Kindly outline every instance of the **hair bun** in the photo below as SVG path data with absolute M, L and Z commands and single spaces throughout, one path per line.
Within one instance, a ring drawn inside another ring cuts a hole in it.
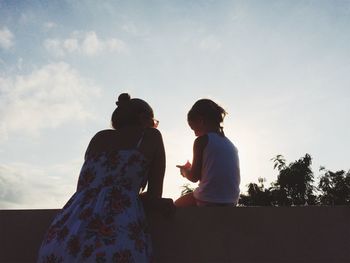
M 131 98 L 129 94 L 127 93 L 123 93 L 118 96 L 118 101 L 116 103 L 117 106 L 121 106 L 120 105 L 125 103 L 131 100 Z

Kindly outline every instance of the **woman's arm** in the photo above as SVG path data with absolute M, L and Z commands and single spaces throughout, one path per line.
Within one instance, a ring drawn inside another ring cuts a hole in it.
M 154 139 L 151 144 L 156 145 L 156 148 L 149 172 L 147 193 L 139 195 L 142 202 L 146 212 L 153 211 L 158 211 L 166 217 L 170 217 L 174 215 L 175 211 L 176 210 L 172 199 L 168 198 L 162 198 L 163 182 L 164 177 L 166 160 L 165 159 L 165 153 L 164 146 L 161 134 L 158 130 L 152 129 L 153 130 L 152 134 L 155 135 Z
M 152 129 L 153 130 L 152 139 L 153 139 L 156 146 L 154 157 L 152 160 L 149 172 L 148 183 L 147 193 L 148 197 L 154 197 L 159 198 L 162 196 L 163 184 L 166 163 L 165 152 L 162 136 L 160 132 L 158 130 Z

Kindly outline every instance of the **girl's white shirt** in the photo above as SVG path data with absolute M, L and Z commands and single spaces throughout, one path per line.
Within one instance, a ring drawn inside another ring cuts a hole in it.
M 208 133 L 208 142 L 204 150 L 201 177 L 198 188 L 195 189 L 194 194 L 195 198 L 202 201 L 214 203 L 230 203 L 237 204 L 240 191 L 239 187 L 240 181 L 240 173 L 238 151 L 236 147 L 227 137 L 214 133 Z

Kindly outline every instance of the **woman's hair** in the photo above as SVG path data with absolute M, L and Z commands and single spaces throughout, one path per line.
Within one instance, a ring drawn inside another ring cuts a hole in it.
M 141 123 L 142 118 L 148 118 L 152 119 L 154 117 L 152 109 L 148 103 L 143 100 L 136 98 L 131 99 L 130 95 L 126 93 L 120 94 L 116 103 L 117 107 L 114 111 L 111 118 L 111 124 L 114 129 L 121 128 L 126 126 L 142 124 Z
M 188 113 L 187 117 L 188 121 L 194 121 L 200 119 L 198 118 L 202 118 L 215 124 L 218 128 L 220 133 L 224 134 L 223 132 L 223 128 L 221 125 L 227 113 L 223 108 L 213 101 L 209 99 L 200 99 L 194 104 Z

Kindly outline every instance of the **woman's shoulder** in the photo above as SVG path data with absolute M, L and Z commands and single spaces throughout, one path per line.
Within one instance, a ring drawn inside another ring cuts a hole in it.
M 161 133 L 158 129 L 154 128 L 146 128 L 144 131 L 144 133 L 145 135 L 150 137 L 153 138 L 162 138 L 162 134 Z
M 95 137 L 96 137 L 108 135 L 112 135 L 117 133 L 117 131 L 113 129 L 107 129 L 99 131 L 95 134 L 94 138 Z
M 92 137 L 91 142 L 94 142 L 106 139 L 112 137 L 110 136 L 114 136 L 116 134 L 116 130 L 110 129 L 107 129 L 99 131 Z
M 103 141 L 107 140 L 116 133 L 116 131 L 111 129 L 105 129 L 107 130 L 102 130 L 97 132 L 91 139 L 90 142 L 90 146 L 101 143 Z

